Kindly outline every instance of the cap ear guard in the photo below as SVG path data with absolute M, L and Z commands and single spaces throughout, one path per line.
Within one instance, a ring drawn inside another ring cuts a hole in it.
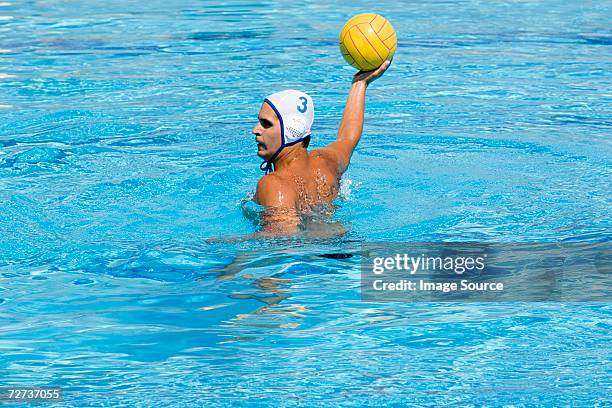
M 285 136 L 287 141 L 290 143 L 300 140 L 308 135 L 308 131 L 306 122 L 302 118 L 297 116 L 292 116 L 285 124 L 285 128 L 286 132 Z

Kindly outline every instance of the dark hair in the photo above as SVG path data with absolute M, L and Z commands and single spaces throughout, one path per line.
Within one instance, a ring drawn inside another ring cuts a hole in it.
M 309 136 L 308 136 L 302 140 L 302 143 L 304 148 L 308 148 L 311 138 L 310 134 Z

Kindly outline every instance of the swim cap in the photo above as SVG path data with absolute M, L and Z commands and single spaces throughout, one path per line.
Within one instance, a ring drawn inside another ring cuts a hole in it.
M 281 146 L 269 160 L 265 160 L 261 163 L 260 168 L 267 173 L 273 170 L 273 162 L 284 147 L 293 145 L 303 140 L 307 137 L 311 135 L 311 127 L 314 120 L 314 105 L 311 97 L 303 92 L 295 90 L 285 90 L 268 96 L 264 100 L 274 111 L 279 119 L 281 131 Z

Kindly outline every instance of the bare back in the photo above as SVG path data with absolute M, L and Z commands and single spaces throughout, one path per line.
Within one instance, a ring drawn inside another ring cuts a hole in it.
M 315 208 L 323 206 L 329 206 L 338 195 L 341 174 L 339 168 L 337 160 L 332 153 L 323 148 L 314 150 L 303 159 L 295 159 L 289 167 L 274 172 L 262 178 L 262 182 L 266 185 L 266 178 L 275 178 L 275 184 L 280 184 L 288 201 L 286 204 L 295 208 L 298 213 L 309 213 Z M 257 200 L 261 203 L 266 200 L 261 196 L 263 192 L 258 188 Z

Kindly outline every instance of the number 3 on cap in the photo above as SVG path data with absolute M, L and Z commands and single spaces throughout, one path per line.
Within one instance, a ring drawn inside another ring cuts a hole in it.
M 307 108 L 307 98 L 303 97 L 300 97 L 299 100 L 302 101 L 302 105 L 298 105 L 297 108 L 298 111 L 302 113 L 306 112 Z

